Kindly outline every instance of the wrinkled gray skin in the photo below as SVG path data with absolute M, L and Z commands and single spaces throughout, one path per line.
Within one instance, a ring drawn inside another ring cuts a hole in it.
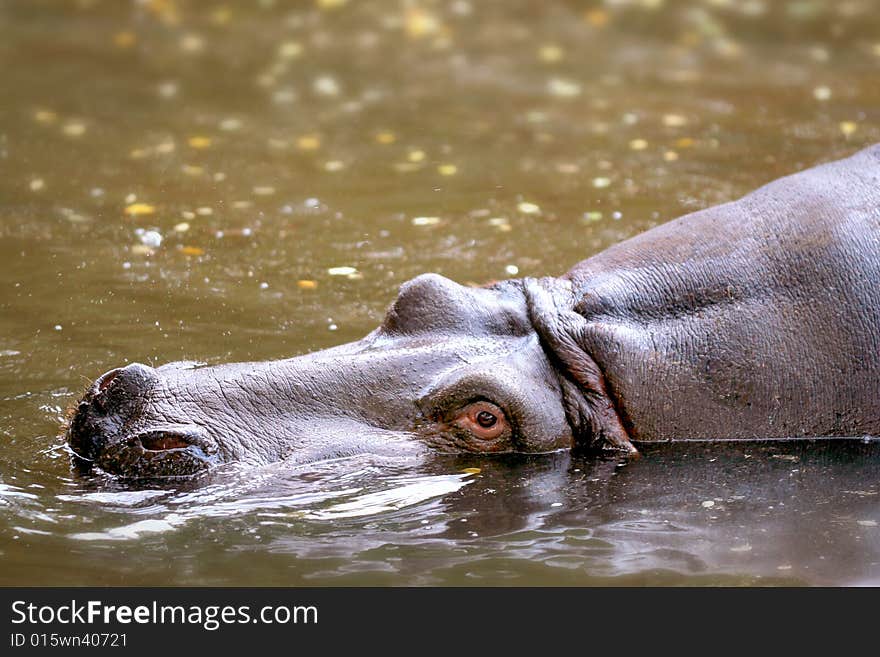
M 289 360 L 204 367 L 175 362 L 156 369 L 136 364 L 102 375 L 79 402 L 66 434 L 74 452 L 109 472 L 142 477 L 188 475 L 226 461 L 261 463 L 282 459 L 304 462 L 365 452 L 444 451 L 501 452 L 546 452 L 574 446 L 635 452 L 632 442 L 692 439 L 733 439 L 880 434 L 880 144 L 845 159 L 777 180 L 741 199 L 671 221 L 587 259 L 560 278 L 510 280 L 483 289 L 466 288 L 435 274 L 422 275 L 403 285 L 381 326 L 362 340 Z M 509 427 L 489 441 L 460 421 L 463 410 L 487 401 L 497 406 Z

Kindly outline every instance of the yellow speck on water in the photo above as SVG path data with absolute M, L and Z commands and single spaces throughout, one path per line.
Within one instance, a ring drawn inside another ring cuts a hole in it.
M 209 216 L 213 215 L 213 208 L 206 206 L 201 206 L 196 209 L 196 214 L 200 216 Z
M 266 185 L 267 186 L 255 186 L 252 190 L 255 195 L 262 196 L 267 196 L 274 195 L 276 191 L 274 187 Z
M 677 152 L 669 150 L 664 153 L 663 158 L 665 161 L 670 162 L 676 161 L 680 158 Z
M 462 473 L 467 474 L 477 474 L 481 473 L 481 468 L 473 467 L 468 467 L 470 468 L 465 468 L 461 470 Z
M 232 9 L 226 6 L 221 6 L 212 10 L 210 14 L 210 20 L 215 25 L 226 25 L 232 20 Z
M 323 163 L 323 169 L 328 172 L 337 172 L 343 170 L 345 166 L 344 162 L 340 160 L 330 160 Z
M 675 141 L 675 146 L 678 148 L 688 148 L 692 147 L 695 143 L 695 139 L 688 137 L 683 137 Z
M 564 52 L 562 48 L 554 44 L 547 44 L 542 46 L 538 50 L 538 58 L 542 61 L 548 63 L 552 63 L 560 61 L 564 58 Z
M 533 215 L 538 214 L 541 212 L 540 206 L 534 203 L 524 201 L 517 204 L 517 210 L 524 214 L 529 214 Z
M 293 59 L 299 57 L 303 51 L 303 47 L 301 43 L 294 41 L 287 41 L 280 44 L 278 48 L 278 56 L 284 59 Z
M 839 128 L 841 132 L 844 136 L 848 138 L 858 130 L 858 126 L 855 122 L 849 121 L 844 121 L 839 124 Z
M 45 187 L 45 181 L 40 178 L 35 178 L 30 181 L 29 186 L 30 190 L 35 192 L 43 190 Z
M 182 222 L 174 225 L 174 231 L 180 233 L 188 232 L 190 228 L 190 224 L 186 222 Z
M 662 118 L 662 122 L 664 126 L 669 127 L 681 127 L 687 124 L 687 119 L 685 116 L 678 114 L 665 114 Z
M 66 135 L 72 137 L 79 137 L 85 134 L 87 128 L 84 123 L 76 121 L 72 121 L 65 124 L 62 128 L 62 132 Z
M 297 281 L 297 288 L 305 290 L 315 290 L 318 286 L 317 282 L 313 280 L 303 279 Z
M 155 152 L 162 154 L 166 154 L 174 152 L 176 148 L 176 144 L 172 141 L 167 141 L 159 144 L 155 147 Z
M 204 168 L 200 166 L 185 164 L 181 166 L 181 170 L 185 175 L 192 176 L 201 176 L 204 172 Z
M 822 85 L 824 86 L 818 86 L 813 89 L 813 95 L 816 100 L 821 101 L 825 101 L 829 100 L 832 96 L 832 91 L 829 87 Z
M 396 135 L 390 132 L 385 131 L 375 134 L 375 141 L 380 144 L 385 144 L 385 145 L 394 143 L 397 139 Z
M 321 145 L 321 138 L 317 135 L 309 134 L 307 135 L 303 135 L 297 138 L 296 143 L 298 149 L 306 151 L 310 151 L 319 149 Z
M 42 124 L 51 124 L 57 122 L 58 116 L 54 111 L 42 109 L 34 111 L 34 120 Z
M 126 206 L 123 212 L 128 216 L 136 217 L 137 216 L 145 216 L 155 214 L 156 210 L 156 207 L 152 205 L 144 203 L 133 203 Z
M 584 17 L 585 22 L 586 22 L 594 27 L 600 28 L 605 26 L 609 20 L 609 15 L 607 11 L 603 9 L 592 9 L 585 12 Z
M 629 144 L 630 149 L 639 151 L 640 150 L 645 150 L 648 146 L 648 142 L 644 139 L 638 138 L 630 141 Z
M 190 256 L 200 256 L 205 254 L 205 250 L 199 247 L 191 246 L 183 246 L 179 248 L 179 252 L 185 255 Z
M 439 217 L 431 216 L 421 216 L 412 218 L 411 223 L 415 226 L 428 226 L 435 225 L 439 224 L 441 220 Z
M 131 246 L 131 253 L 137 255 L 143 255 L 148 256 L 153 254 L 154 250 L 150 247 L 146 245 L 142 244 L 136 244 Z
M 611 180 L 607 177 L 596 177 L 592 179 L 592 186 L 597 189 L 606 188 L 611 185 Z
M 205 39 L 200 35 L 194 33 L 190 33 L 183 36 L 180 40 L 180 47 L 184 52 L 193 53 L 198 53 L 204 50 L 205 46 Z
M 433 14 L 421 8 L 415 7 L 411 7 L 406 10 L 404 22 L 407 35 L 412 38 L 421 38 L 436 35 L 441 31 L 442 25 L 439 19 Z
M 191 220 L 195 219 L 196 218 L 196 214 L 194 212 L 185 210 L 181 211 L 181 215 L 184 219 Z
M 116 47 L 122 49 L 130 48 L 135 45 L 137 39 L 135 34 L 130 31 L 122 31 L 113 35 L 113 42 Z
M 328 10 L 340 8 L 346 4 L 348 0 L 316 0 L 316 5 L 321 9 Z
M 424 161 L 426 155 L 424 151 L 420 150 L 413 150 L 408 153 L 407 157 L 409 161 L 415 163 Z
M 197 149 L 203 149 L 207 148 L 211 146 L 212 142 L 211 138 L 204 136 L 193 136 L 188 139 L 188 143 L 190 147 Z
M 437 172 L 444 176 L 452 176 L 456 174 L 458 170 L 457 166 L 453 164 L 442 164 L 437 167 Z

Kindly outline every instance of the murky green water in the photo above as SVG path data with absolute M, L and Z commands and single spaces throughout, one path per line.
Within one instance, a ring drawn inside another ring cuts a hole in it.
M 0 5 L 0 584 L 434 584 L 777 583 L 844 584 L 880 583 L 880 445 L 856 442 L 654 448 L 632 464 L 559 455 L 527 459 L 438 459 L 426 465 L 361 457 L 293 470 L 281 464 L 243 472 L 232 468 L 194 485 L 134 490 L 117 481 L 84 477 L 72 471 L 57 429 L 64 409 L 98 374 L 129 361 L 160 363 L 184 358 L 209 362 L 283 357 L 360 337 L 376 325 L 400 282 L 427 270 L 476 284 L 511 275 L 553 275 L 621 239 L 689 211 L 730 199 L 772 179 L 880 140 L 880 12 L 874 2 L 779 1 L 435 2 L 280 2 L 6 1 Z

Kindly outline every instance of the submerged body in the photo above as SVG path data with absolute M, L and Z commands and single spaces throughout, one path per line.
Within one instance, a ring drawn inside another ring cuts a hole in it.
M 541 452 L 572 447 L 634 451 L 633 442 L 691 439 L 737 439 L 880 434 L 880 144 L 848 158 L 782 178 L 738 200 L 679 218 L 588 258 L 562 277 L 505 281 L 488 288 L 465 288 L 432 273 L 405 283 L 381 326 L 363 339 L 328 350 L 281 361 L 214 366 L 174 363 L 155 369 L 136 364 L 102 375 L 79 402 L 66 434 L 74 453 L 111 472 L 135 476 L 187 475 L 217 463 L 237 460 L 258 463 L 287 458 L 303 462 L 367 451 L 426 450 L 489 452 Z

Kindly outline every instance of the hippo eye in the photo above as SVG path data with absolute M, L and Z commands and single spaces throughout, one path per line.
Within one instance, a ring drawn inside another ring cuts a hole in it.
M 476 401 L 461 409 L 454 422 L 458 426 L 481 440 L 493 440 L 502 436 L 508 428 L 508 423 L 504 412 L 496 405 L 486 401 Z

